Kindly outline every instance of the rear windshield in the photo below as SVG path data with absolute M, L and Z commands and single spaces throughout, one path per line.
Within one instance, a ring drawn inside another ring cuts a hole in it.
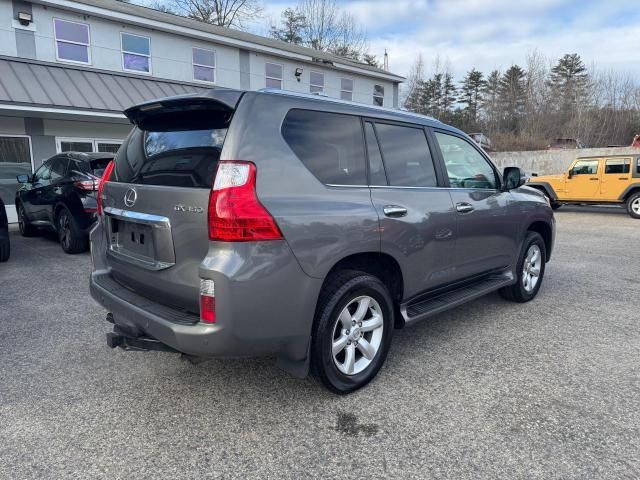
M 116 179 L 121 182 L 154 185 L 184 187 L 211 188 L 228 128 L 228 118 L 222 118 L 214 112 L 209 116 L 199 114 L 196 120 L 193 115 L 188 122 L 177 118 L 172 122 L 153 123 L 147 130 L 136 127 L 120 150 L 116 159 Z

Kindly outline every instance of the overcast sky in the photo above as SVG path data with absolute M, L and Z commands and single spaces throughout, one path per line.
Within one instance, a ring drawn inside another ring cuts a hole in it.
M 351 12 L 366 30 L 371 52 L 381 58 L 386 47 L 389 54 L 391 71 L 403 75 L 407 74 L 417 54 L 422 53 L 428 70 L 438 56 L 443 60 L 448 60 L 451 69 L 458 80 L 471 66 L 487 72 L 495 68 L 504 70 L 514 63 L 524 65 L 526 54 L 534 49 L 553 60 L 565 53 L 579 53 L 588 66 L 594 64 L 600 69 L 613 69 L 640 75 L 640 2 L 627 0 L 433 0 L 339 0 L 339 5 Z M 296 1 L 265 1 L 265 14 L 268 18 L 252 28 L 256 33 L 267 34 L 268 19 L 277 21 L 282 10 Z

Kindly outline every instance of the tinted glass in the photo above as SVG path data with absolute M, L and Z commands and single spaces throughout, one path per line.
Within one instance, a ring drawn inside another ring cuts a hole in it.
M 5 205 L 11 205 L 14 203 L 15 193 L 19 186 L 16 175 L 31 174 L 31 156 L 29 139 L 25 137 L 16 137 L 0 136 L 0 198 L 4 201 Z
M 215 54 L 213 51 L 204 49 L 194 48 L 193 51 L 193 63 L 196 64 L 205 66 L 214 67 L 215 65 Z
M 136 55 L 127 53 L 123 53 L 123 64 L 125 69 L 130 70 L 144 72 L 150 72 L 150 64 L 149 57 Z
M 48 161 L 46 162 L 35 172 L 34 177 L 33 183 L 48 183 L 51 177 L 51 174 Z
M 85 142 L 79 141 L 81 142 L 67 141 L 60 141 L 60 148 L 61 152 L 73 151 L 80 152 L 88 153 L 93 151 L 93 142 Z
M 292 110 L 287 115 L 283 124 L 282 133 L 285 140 L 298 157 L 313 174 L 324 184 L 349 185 L 366 185 L 365 156 L 361 125 L 358 117 L 331 113 L 299 110 Z
M 119 151 L 116 161 L 116 180 L 120 182 L 184 187 L 211 188 L 228 126 L 228 119 L 214 111 L 185 112 L 186 117 L 173 114 L 173 120 L 162 121 L 162 132 L 159 128 L 149 131 L 144 131 L 136 128 Z M 184 129 L 196 125 L 195 129 Z
M 572 170 L 572 175 L 582 175 L 589 174 L 593 175 L 597 174 L 599 162 L 598 160 L 585 160 L 581 161 L 577 161 Z
M 63 20 L 57 19 L 54 20 L 55 28 L 55 35 L 57 40 L 63 40 L 87 44 L 89 43 L 89 28 L 87 25 L 65 21 Z
M 451 187 L 456 188 L 497 189 L 497 181 L 495 172 L 486 159 L 468 142 L 462 138 L 438 132 L 435 135 L 442 153 Z
M 120 148 L 121 144 L 117 143 L 102 143 L 98 142 L 97 145 L 97 152 L 112 153 L 117 153 L 118 149 Z
M 68 162 L 68 160 L 64 158 L 53 158 L 50 163 L 51 180 L 55 180 L 63 177 L 66 173 Z
M 59 59 L 63 60 L 67 60 L 87 63 L 89 60 L 89 52 L 87 46 L 69 43 L 59 41 L 56 42 L 57 48 L 57 54 Z
M 375 124 L 383 156 L 385 168 L 390 185 L 397 186 L 431 187 L 437 185 L 434 166 L 424 131 L 420 128 L 416 128 L 384 124 Z
M 639 174 L 640 176 L 640 158 L 637 158 L 636 161 L 636 174 Z
M 628 174 L 630 171 L 630 159 L 611 159 L 606 161 L 605 174 Z
M 387 186 L 387 180 L 380 151 L 372 124 L 367 122 L 365 125 L 365 135 L 366 139 L 369 163 L 369 179 L 371 185 L 382 186 Z
M 122 34 L 122 50 L 127 52 L 140 54 L 143 55 L 150 55 L 150 42 L 149 38 L 127 34 Z

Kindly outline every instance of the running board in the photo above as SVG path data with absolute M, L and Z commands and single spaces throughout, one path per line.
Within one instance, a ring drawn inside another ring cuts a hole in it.
M 514 277 L 511 271 L 502 273 L 494 274 L 483 278 L 473 283 L 462 286 L 452 290 L 406 304 L 401 306 L 401 311 L 406 325 L 429 317 L 483 296 L 487 294 L 514 283 Z

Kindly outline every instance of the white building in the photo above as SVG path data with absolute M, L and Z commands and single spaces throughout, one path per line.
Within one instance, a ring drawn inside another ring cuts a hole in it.
M 193 20 L 113 0 L 0 0 L 0 195 L 6 204 L 10 220 L 16 217 L 12 207 L 17 173 L 30 173 L 55 152 L 70 150 L 89 151 L 115 151 L 131 128 L 121 110 L 141 101 L 215 87 L 253 90 L 268 87 L 304 92 L 322 92 L 331 97 L 390 107 L 398 107 L 398 85 L 404 78 L 384 70 L 313 50 L 246 33 L 214 26 Z

